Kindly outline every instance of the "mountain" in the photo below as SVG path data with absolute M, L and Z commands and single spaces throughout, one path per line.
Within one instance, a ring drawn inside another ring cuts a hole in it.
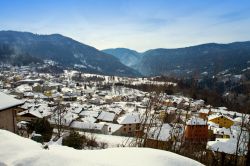
M 238 42 L 227 44 L 221 44 L 211 43 L 188 47 L 173 49 L 167 49 L 161 48 L 149 50 L 143 53 L 139 53 L 129 49 L 124 48 L 108 49 L 101 51 L 98 50 L 93 47 L 86 45 L 72 39 L 59 34 L 45 35 L 39 35 L 27 32 L 5 31 L 0 31 L 0 63 L 8 63 L 16 65 L 26 65 L 30 63 L 40 63 L 46 60 L 52 60 L 65 67 L 77 67 L 86 72 L 109 75 L 128 76 L 139 76 L 141 72 L 144 76 L 164 75 L 187 76 L 196 74 L 200 75 L 205 73 L 209 75 L 213 75 L 226 70 L 230 73 L 239 73 L 250 66 L 250 41 L 242 42 Z
M 206 73 L 212 75 L 225 70 L 228 70 L 235 73 L 240 72 L 250 66 L 250 40 L 245 42 L 238 42 L 227 44 L 219 44 L 213 43 L 205 44 L 183 48 L 171 49 L 162 49 L 164 48 L 154 49 L 150 50 L 143 53 L 142 58 L 138 64 L 136 65 L 139 72 L 147 76 L 152 75 L 179 75 L 202 74 Z
M 138 72 L 122 64 L 118 59 L 111 55 L 105 53 L 98 50 L 93 47 L 86 45 L 67 37 L 63 36 L 59 34 L 45 35 L 39 35 L 27 32 L 7 31 L 0 31 L 0 48 L 9 48 L 10 52 L 4 55 L 0 53 L 0 56 L 4 56 L 6 61 L 12 62 L 13 58 L 10 57 L 21 55 L 25 57 L 27 55 L 35 59 L 46 60 L 51 60 L 55 61 L 64 66 L 69 67 L 76 66 L 80 66 L 83 71 L 100 74 L 114 75 L 125 76 L 136 76 L 140 74 Z M 1 57 L 0 61 L 4 63 Z
M 114 56 L 120 60 L 123 64 L 130 67 L 134 67 L 134 65 L 138 64 L 142 56 L 142 54 L 137 52 L 136 51 L 125 48 L 117 48 L 113 49 L 108 49 L 102 50 L 103 52 Z

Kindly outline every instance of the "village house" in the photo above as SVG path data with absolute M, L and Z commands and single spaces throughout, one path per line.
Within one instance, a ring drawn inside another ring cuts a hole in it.
M 210 115 L 208 118 L 208 121 L 210 121 L 219 125 L 219 127 L 222 127 L 229 128 L 234 124 L 234 120 L 231 118 L 225 115 L 219 114 L 212 114 L 214 115 Z
M 26 110 L 17 113 L 17 120 L 18 122 L 23 121 L 30 122 L 34 121 L 38 119 L 41 119 L 45 117 L 49 117 L 50 116 L 52 112 L 51 112 L 53 108 L 48 106 L 47 104 L 41 104 L 29 103 L 27 102 L 21 107 Z
M 239 163 L 243 161 L 244 161 L 244 155 L 248 154 L 247 153 L 247 150 L 244 143 L 241 143 L 237 145 L 237 139 L 235 138 L 227 138 L 229 139 L 221 138 L 216 138 L 216 140 L 212 141 L 208 141 L 207 144 L 206 148 L 208 151 L 208 155 L 212 156 L 215 154 L 218 156 L 227 158 L 231 158 L 235 157 L 236 148 L 237 150 L 238 148 L 238 161 Z M 247 132 L 243 132 L 242 135 L 243 135 L 241 140 L 240 138 L 240 142 L 244 142 L 248 143 L 248 141 L 244 140 L 245 136 L 249 134 Z M 240 164 L 238 165 L 242 165 L 244 164 Z
M 207 122 L 203 119 L 196 117 L 194 117 L 189 120 L 188 121 L 186 126 L 184 135 L 185 141 L 185 142 L 198 143 L 207 142 L 208 138 L 208 127 Z
M 199 113 L 199 117 L 205 120 L 207 120 L 209 115 L 212 113 L 210 109 L 201 109 L 197 112 Z
M 140 128 L 140 115 L 137 113 L 129 113 L 125 114 L 117 119 L 118 124 L 123 125 L 121 129 L 121 135 L 128 136 L 134 136 L 136 131 L 138 131 Z
M 16 99 L 13 97 L 6 94 L 2 92 L 0 92 L 0 125 L 0 129 L 4 129 L 12 132 L 16 132 L 17 131 L 16 120 L 16 114 L 18 106 L 22 105 L 25 102 Z
M 214 128 L 213 133 L 215 136 L 215 138 L 222 138 L 226 139 L 230 138 L 231 132 L 229 131 L 231 130 L 226 128 L 222 127 L 224 128 Z
M 148 133 L 148 138 L 146 140 L 146 147 L 148 147 L 158 149 L 163 149 L 163 150 L 167 149 L 168 146 L 171 146 L 170 140 L 171 142 L 171 137 L 172 127 L 168 124 L 166 123 L 161 126 L 157 127 L 151 127 Z
M 77 121 L 73 121 L 70 125 L 69 127 L 72 129 L 73 129 L 84 132 L 98 133 L 101 134 L 108 134 L 108 127 L 107 125 L 103 123 L 104 124 L 99 123 L 83 122 Z
M 167 123 L 170 123 L 174 121 L 176 118 L 176 114 L 177 108 L 173 107 L 168 107 L 167 110 L 161 110 L 159 116 L 160 114 L 160 118 L 163 122 Z
M 111 123 L 103 122 L 99 122 L 99 124 L 105 124 L 107 126 L 108 132 L 107 134 L 112 135 L 116 135 L 120 136 L 121 135 L 121 131 L 122 125 Z

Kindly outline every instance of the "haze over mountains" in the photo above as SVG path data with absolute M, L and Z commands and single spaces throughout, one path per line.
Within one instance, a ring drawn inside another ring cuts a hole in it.
M 104 52 L 108 54 L 112 55 L 116 57 L 124 64 L 130 67 L 134 67 L 135 69 L 135 65 L 139 63 L 142 57 L 142 54 L 134 50 L 133 50 L 126 48 L 117 48 L 113 49 L 109 49 L 101 50 Z
M 145 52 L 141 53 L 125 48 L 108 49 L 100 51 L 90 46 L 81 43 L 72 39 L 59 34 L 45 35 L 38 35 L 27 32 L 5 31 L 0 31 L 0 61 L 3 63 L 10 63 L 16 65 L 26 65 L 32 62 L 35 63 L 40 63 L 44 60 L 52 60 L 66 67 L 74 67 L 76 66 L 83 71 L 101 74 L 125 76 L 139 76 L 141 74 L 145 76 L 168 75 L 184 76 L 197 73 L 212 75 L 222 71 L 227 70 L 236 73 L 249 67 L 250 57 L 250 42 L 238 42 L 227 44 L 220 44 L 212 43 L 183 48 L 171 49 L 166 49 L 162 48 L 149 50 Z

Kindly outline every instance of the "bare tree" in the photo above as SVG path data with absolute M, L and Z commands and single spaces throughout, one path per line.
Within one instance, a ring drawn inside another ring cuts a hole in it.
M 150 98 L 147 104 L 146 110 L 145 111 L 140 118 L 140 124 L 139 129 L 141 133 L 141 134 L 137 134 L 135 140 L 135 145 L 141 147 L 145 147 L 148 138 L 148 134 L 151 127 L 155 126 L 155 124 L 158 118 L 156 113 L 158 110 L 160 105 L 159 104 L 162 98 L 161 98 L 159 94 L 155 93 L 152 93 L 150 96 Z M 141 135 L 142 133 L 144 135 Z
M 247 115 L 242 113 L 242 119 L 240 127 L 240 130 L 237 136 L 236 135 L 237 139 L 236 137 L 237 140 L 235 153 L 234 164 L 236 166 L 237 166 L 239 153 L 240 153 L 240 145 L 242 142 L 242 137 L 244 125 L 245 117 Z
M 67 120 L 65 116 L 67 113 L 68 112 L 65 106 L 66 105 L 64 105 L 59 102 L 58 102 L 55 108 L 54 107 L 53 113 L 51 117 L 52 123 L 54 123 L 55 127 L 57 131 L 57 134 L 56 139 L 60 138 L 61 137 L 63 132 L 64 132 L 65 126 L 67 126 L 70 124 L 67 124 Z

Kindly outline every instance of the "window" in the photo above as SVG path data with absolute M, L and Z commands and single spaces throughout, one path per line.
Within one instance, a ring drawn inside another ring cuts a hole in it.
M 124 132 L 126 132 L 126 128 L 124 128 Z
M 131 128 L 129 128 L 129 131 L 131 131 Z

